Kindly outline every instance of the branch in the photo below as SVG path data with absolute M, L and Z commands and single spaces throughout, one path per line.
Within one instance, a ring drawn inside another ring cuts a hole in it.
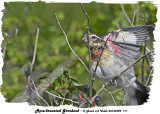
M 118 77 L 128 70 L 132 67 L 142 59 L 148 55 L 153 52 L 153 50 L 144 55 L 136 61 L 131 65 L 124 70 L 118 75 L 117 75 L 112 78 L 113 80 L 111 80 L 108 84 L 112 83 L 110 82 L 116 79 Z
M 30 70 L 32 72 L 35 61 L 37 49 L 38 38 L 39 34 L 39 28 L 37 28 L 36 40 L 34 50 L 33 59 L 32 57 L 32 62 Z
M 112 98 L 113 101 L 116 106 L 117 106 L 117 104 L 111 92 L 109 91 L 105 88 L 104 89 L 105 91 L 109 93 Z
M 2 55 L 3 59 L 4 60 L 6 54 L 7 44 L 7 40 L 4 45 L 3 52 L 3 57 Z M 16 38 L 18 33 L 18 28 L 16 28 L 15 35 Z M 6 34 L 4 34 L 7 36 L 10 36 Z
M 141 82 L 144 83 L 144 66 L 145 58 L 142 59 L 141 72 L 142 70 L 141 75 Z M 143 54 L 147 53 L 146 52 L 146 40 L 144 46 L 144 50 Z
M 77 55 L 73 50 L 69 43 L 67 36 L 65 32 L 62 28 L 59 21 L 56 13 L 55 13 L 57 21 L 61 30 L 65 36 L 67 43 L 69 47 L 72 52 L 80 61 L 85 67 L 88 72 L 90 73 L 90 72 L 84 63 L 79 57 L 78 55 L 77 57 Z M 80 91 L 74 86 L 75 85 L 71 83 L 78 93 L 80 93 L 89 103 L 89 99 L 82 94 L 81 91 Z M 72 81 L 70 80 L 69 80 L 70 82 Z
M 37 85 L 37 87 L 38 87 L 45 92 L 55 97 L 63 100 L 70 101 L 77 104 L 80 104 L 80 102 L 75 101 L 65 98 L 63 98 L 52 93 L 51 93 Z
M 89 17 L 82 4 L 81 2 L 80 5 L 83 11 L 86 16 L 88 21 L 87 22 L 87 38 L 88 46 L 89 60 L 89 70 L 90 68 L 89 77 L 88 84 L 88 88 L 90 88 L 89 92 L 90 96 L 90 100 L 92 97 L 92 89 L 93 85 L 92 81 L 90 85 L 90 83 L 92 76 L 91 63 L 91 52 L 89 42 L 90 44 L 89 33 L 89 24 L 90 20 L 89 22 Z
M 149 58 L 148 56 L 147 59 L 148 64 L 149 62 L 149 67 L 152 68 L 153 66 L 154 56 L 153 58 L 154 54 L 155 53 L 151 53 Z M 146 49 L 147 53 L 150 51 L 147 46 Z
M 82 108 L 83 105 L 87 103 L 88 102 L 84 102 L 78 107 L 81 108 Z
M 136 25 L 138 25 L 139 19 L 139 5 L 137 5 L 137 10 L 136 21 Z
M 114 93 L 118 91 L 123 90 L 123 88 L 121 88 L 116 90 L 112 92 L 109 93 Z
M 101 60 L 101 56 L 102 56 L 103 52 L 106 47 L 106 46 L 108 39 L 110 37 L 110 35 L 107 37 L 107 39 L 102 47 L 102 50 L 99 59 L 97 58 L 97 63 L 94 71 L 92 75 L 92 80 L 91 80 L 91 87 L 93 87 L 93 83 L 94 83 L 94 77 L 98 66 Z M 91 98 L 92 96 L 90 96 Z M 93 95 L 91 94 L 91 95 Z
M 35 91 L 30 85 L 29 83 L 28 85 L 30 88 L 35 94 L 36 95 L 48 106 L 50 105 L 43 99 L 43 97 L 41 97 L 36 89 L 35 85 L 34 84 Z
M 15 33 L 15 39 L 17 37 L 18 33 L 18 28 L 16 28 Z
M 145 15 L 144 8 L 142 3 L 143 16 L 144 15 L 145 31 L 146 31 L 147 36 L 149 37 L 149 43 L 152 49 L 153 49 L 152 43 L 151 45 L 150 38 L 148 32 L 147 32 L 147 28 L 146 25 L 147 25 L 147 20 Z M 142 79 L 141 80 L 142 80 L 142 84 L 144 82 L 144 62 L 145 62 L 145 58 L 143 58 L 141 69 L 142 69 Z M 146 40 L 145 40 L 145 44 L 144 44 L 144 52 L 143 52 L 145 55 L 146 51 L 148 49 L 146 44 Z M 147 49 L 146 48 L 147 48 Z
M 144 10 L 143 4 L 142 3 L 142 8 L 144 17 L 144 21 L 145 25 L 148 25 L 147 24 L 147 21 Z M 146 30 L 146 34 L 148 35 L 149 39 L 148 41 L 150 46 L 151 46 L 152 50 L 153 49 L 153 45 L 151 43 L 150 39 L 151 39 L 147 31 L 147 27 L 145 26 Z
M 106 90 L 106 86 L 104 84 L 99 90 L 93 98 L 92 96 L 92 99 L 91 104 L 92 104 L 97 96 L 104 90 Z M 112 97 L 113 99 L 112 93 L 114 93 L 123 89 L 124 88 L 121 88 L 116 90 L 112 92 L 111 92 L 107 90 L 107 91 Z M 115 104 L 116 104 L 115 101 L 116 100 L 113 100 Z
M 30 88 L 32 91 L 30 92 L 33 92 L 37 97 L 36 96 L 36 100 L 38 96 L 48 107 L 50 105 L 42 98 L 44 97 L 41 97 L 37 90 L 34 82 L 32 78 L 32 75 L 30 74 L 28 75 L 27 73 L 26 80 L 28 87 L 27 92 Z M 34 99 L 32 94 L 30 93 L 28 93 L 29 96 L 31 101 L 33 102 L 32 103 L 36 105 L 36 104 L 33 100 Z M 32 85 L 34 86 L 31 86 Z
M 147 80 L 145 84 L 145 87 L 147 87 L 149 81 L 153 72 L 153 68 L 152 68 L 149 75 Z
M 133 25 L 135 17 L 136 12 L 135 11 L 132 19 L 132 25 Z
M 67 78 L 70 82 L 73 87 L 74 87 L 77 92 L 78 93 L 84 97 L 86 101 L 86 102 L 90 102 L 91 101 L 87 98 L 89 97 L 84 96 L 81 91 L 77 89 L 77 88 L 72 82 L 72 81 L 69 76 L 69 72 L 67 70 L 64 74 L 66 77 L 67 75 Z M 81 101 L 81 98 L 80 99 Z
M 141 75 L 141 82 L 144 83 L 144 66 L 145 58 L 143 58 L 141 68 L 141 72 L 142 70 Z M 144 16 L 144 20 L 146 26 L 147 22 L 144 11 L 143 5 L 142 3 L 142 8 Z M 144 50 L 143 54 L 147 53 L 146 52 L 146 39 L 144 45 Z M 147 35 L 148 35 L 147 28 L 145 25 L 145 30 Z
M 133 26 L 133 24 L 130 20 L 128 16 L 125 11 L 124 6 L 123 8 L 123 4 L 121 4 L 121 7 L 129 23 Z
M 97 96 L 104 90 L 106 86 L 104 85 L 102 85 L 102 86 L 96 94 L 96 95 L 93 96 L 95 97 L 92 97 L 91 104 L 92 104 Z
M 36 88 L 33 78 L 32 74 L 29 76 L 30 78 L 27 82 L 29 86 L 36 95 L 48 106 L 50 105 L 42 98 L 44 97 L 41 97 Z M 32 72 L 35 61 L 37 49 L 38 40 L 39 32 L 39 28 L 37 28 L 36 39 L 34 50 L 32 61 L 31 67 L 30 68 L 30 72 Z M 33 84 L 35 90 L 33 90 L 30 86 L 30 84 Z M 29 65 L 28 66 L 29 68 Z
M 6 53 L 7 46 L 7 42 L 5 42 L 3 50 L 3 57 L 2 55 L 3 59 L 4 60 Z
M 55 14 L 56 18 L 59 26 L 64 35 L 65 35 L 66 41 L 69 47 L 72 52 L 78 59 L 83 65 L 86 69 L 89 73 L 90 72 L 84 63 L 79 57 L 73 50 L 72 47 L 71 47 L 66 34 L 62 27 L 61 26 L 60 22 L 59 22 L 56 12 Z
M 122 101 L 122 105 L 124 105 L 126 96 L 127 94 L 127 92 L 124 92 L 123 100 Z

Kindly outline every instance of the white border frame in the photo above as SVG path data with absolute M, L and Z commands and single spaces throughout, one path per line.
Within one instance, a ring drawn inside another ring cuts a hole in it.
M 155 5 L 156 3 L 157 11 L 157 18 L 156 27 L 154 33 L 154 37 L 156 41 L 155 43 L 154 41 L 155 55 L 155 60 L 153 64 L 154 68 L 153 79 L 152 83 L 151 88 L 150 96 L 148 102 L 141 106 L 121 106 L 115 107 L 117 106 L 98 107 L 90 108 L 97 110 L 95 109 L 120 110 L 129 110 L 125 113 L 133 114 L 140 113 L 148 114 L 149 113 L 155 113 L 155 114 L 160 111 L 157 109 L 160 107 L 159 102 L 160 104 L 160 88 L 160 79 L 159 72 L 158 72 L 160 69 L 160 43 L 159 32 L 158 32 L 160 29 L 160 20 L 159 22 L 160 16 L 160 0 L 153 0 Z M 2 114 L 7 113 L 7 114 L 11 113 L 22 114 L 34 114 L 37 109 L 45 110 L 47 109 L 52 110 L 55 108 L 51 107 L 32 106 L 31 106 L 26 103 L 6 103 L 4 98 L 0 91 L 0 113 Z M 108 1 L 102 0 L 96 0 L 96 2 L 107 3 L 135 3 L 139 1 L 137 0 L 106 0 Z M 45 2 L 49 3 L 54 2 L 58 3 L 63 2 L 63 3 L 70 2 L 78 3 L 80 2 L 84 3 L 88 2 L 92 2 L 92 0 L 67 0 L 69 1 L 61 0 L 46 0 Z M 0 4 L 0 11 L 2 11 L 4 8 L 4 2 L 14 2 L 19 1 L 32 2 L 36 2 L 39 0 L 0 0 L 2 1 Z M 2 83 L 2 65 L 3 67 L 2 53 L 0 53 L 0 86 Z M 57 109 L 72 109 L 76 107 L 66 106 L 54 107 Z M 1 32 L 0 37 L 0 44 L 2 43 L 3 37 Z M 3 15 L 2 12 L 0 12 L 0 17 L 2 18 Z M 0 24 L 2 27 L 2 20 L 0 20 Z M 84 109 L 87 111 L 89 108 Z M 91 114 L 96 114 L 96 112 L 95 112 Z M 139 0 L 142 1 L 147 1 L 145 0 Z M 46 113 L 42 112 L 40 112 L 44 114 Z M 119 112 L 114 112 L 117 113 L 121 113 Z M 70 113 L 66 113 L 64 114 L 68 114 Z

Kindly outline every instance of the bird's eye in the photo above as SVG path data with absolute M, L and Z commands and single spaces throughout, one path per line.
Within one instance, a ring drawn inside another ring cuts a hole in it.
M 92 36 L 93 39 L 97 38 L 95 37 L 97 36 Z

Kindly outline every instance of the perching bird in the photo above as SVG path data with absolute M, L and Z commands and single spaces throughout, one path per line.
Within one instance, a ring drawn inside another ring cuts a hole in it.
M 147 101 L 149 95 L 148 92 L 149 92 L 144 85 L 139 82 L 136 78 L 134 71 L 134 68 L 132 67 L 125 72 L 120 75 L 121 71 L 122 72 L 140 58 L 140 54 L 139 49 L 141 45 L 143 45 L 148 36 L 148 34 L 153 32 L 154 28 L 152 25 L 140 26 L 123 29 L 121 29 L 109 32 L 101 38 L 94 34 L 90 33 L 89 35 L 90 43 L 89 42 L 91 53 L 91 66 L 93 73 L 97 64 L 97 60 L 101 59 L 100 60 L 99 64 L 96 71 L 96 75 L 106 86 L 113 80 L 114 76 L 119 76 L 111 83 L 119 87 L 123 88 L 124 91 L 126 91 L 130 99 L 131 105 L 140 105 Z M 82 40 L 88 48 L 87 36 L 86 34 Z M 101 58 L 100 57 L 102 51 L 103 49 L 103 52 Z

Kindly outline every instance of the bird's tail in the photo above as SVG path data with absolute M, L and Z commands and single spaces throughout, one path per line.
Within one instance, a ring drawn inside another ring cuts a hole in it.
M 131 105 L 142 105 L 145 101 L 146 103 L 149 96 L 149 92 L 145 86 L 141 84 L 138 80 L 135 80 L 135 83 L 133 85 L 126 88 L 125 88 L 127 93 L 128 93 L 131 103 Z

